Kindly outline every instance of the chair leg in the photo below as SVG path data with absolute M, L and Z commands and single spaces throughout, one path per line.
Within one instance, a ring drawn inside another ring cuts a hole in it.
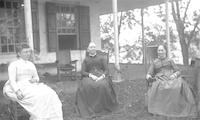
M 57 69 L 57 81 L 60 81 L 60 72 L 58 68 Z
M 18 115 L 17 104 L 15 102 L 14 105 L 15 103 L 14 108 L 14 116 L 15 120 L 18 120 Z
M 10 102 L 9 106 L 8 110 L 9 108 L 10 119 L 13 120 L 18 120 L 17 106 L 15 102 L 11 101 Z

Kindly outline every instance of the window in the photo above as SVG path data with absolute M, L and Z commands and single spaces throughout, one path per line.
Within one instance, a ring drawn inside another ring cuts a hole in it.
M 56 13 L 57 17 L 57 30 L 58 34 L 74 34 L 72 35 L 76 34 L 76 27 L 75 14 L 74 9 L 76 8 L 70 7 L 58 7 L 59 10 L 57 14 Z
M 28 42 L 25 40 L 24 17 L 22 3 L 20 0 L 11 0 L 7 1 L 5 0 L 1 0 L 0 3 L 0 53 L 3 54 L 14 53 L 15 51 L 15 46 Z
M 47 23 L 48 43 L 48 48 L 49 52 L 55 52 L 56 50 L 71 49 L 75 50 L 79 49 L 84 50 L 86 49 L 90 41 L 90 23 L 89 18 L 90 20 L 89 13 L 89 7 L 87 6 L 81 6 L 73 4 L 64 4 L 48 2 L 47 1 L 46 6 Z
M 0 0 L 0 54 L 6 54 L 15 53 L 15 50 L 16 46 L 26 43 L 27 43 L 25 32 L 24 10 L 23 4 L 23 0 Z M 38 11 L 37 4 L 38 6 L 37 0 L 31 0 L 32 15 L 33 29 L 33 37 L 34 47 L 38 52 L 40 48 L 39 30 L 38 17 Z
M 76 16 L 75 10 L 75 6 L 57 5 L 57 10 L 58 10 L 56 14 L 57 29 L 58 41 L 58 48 L 59 50 L 70 49 L 77 49 L 77 27 L 76 23 L 77 25 L 75 14 Z

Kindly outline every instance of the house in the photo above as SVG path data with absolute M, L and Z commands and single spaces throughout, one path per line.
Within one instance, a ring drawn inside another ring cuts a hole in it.
M 112 13 L 112 0 L 0 0 L 0 64 L 6 64 L 17 58 L 16 57 L 15 50 L 15 46 L 25 43 L 31 44 L 37 52 L 39 57 L 38 63 L 54 63 L 56 60 L 56 53 L 60 50 L 70 49 L 73 50 L 86 50 L 88 43 L 92 40 L 97 44 L 97 48 L 101 49 L 100 33 L 100 29 L 99 16 L 103 14 Z M 118 0 L 118 11 L 139 8 L 144 8 L 151 5 L 160 4 L 165 2 L 167 0 Z M 25 7 L 29 7 L 31 4 L 31 11 L 25 10 Z M 32 34 L 32 39 L 28 38 L 26 34 Z M 26 31 L 32 27 L 32 33 Z M 25 19 L 28 14 L 29 18 Z M 32 14 L 32 18 L 30 17 L 30 13 Z M 30 22 L 32 23 L 30 26 Z M 26 24 L 29 23 L 29 25 Z

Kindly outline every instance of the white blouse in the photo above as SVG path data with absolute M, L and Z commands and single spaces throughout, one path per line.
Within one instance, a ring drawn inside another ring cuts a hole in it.
M 11 86 L 15 92 L 20 88 L 20 85 L 23 85 L 25 83 L 30 83 L 29 81 L 33 79 L 36 79 L 34 80 L 39 81 L 39 79 L 37 71 L 35 66 L 32 62 L 23 60 L 24 59 L 19 59 L 15 61 L 10 64 L 8 68 L 8 73 L 9 81 Z

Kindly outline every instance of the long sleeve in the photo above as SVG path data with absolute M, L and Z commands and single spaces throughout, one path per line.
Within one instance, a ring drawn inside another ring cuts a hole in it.
M 151 75 L 152 76 L 155 74 L 154 71 L 155 73 L 154 68 L 154 62 L 152 62 L 148 70 L 147 74 Z
M 85 76 L 83 77 L 88 76 L 89 76 L 89 72 L 87 70 L 86 64 L 86 60 L 84 60 L 82 64 L 82 68 L 81 72 L 82 76 Z
M 14 91 L 16 92 L 19 88 L 16 82 L 17 74 L 17 68 L 14 64 L 10 64 L 8 68 L 8 74 L 9 80 L 11 87 L 13 90 Z
M 33 79 L 34 79 L 38 82 L 39 82 L 39 78 L 37 70 L 34 64 L 33 65 Z
M 180 75 L 180 71 L 178 67 L 174 62 L 173 60 L 169 61 L 171 62 L 171 65 L 174 71 L 174 75 L 175 73 L 177 77 L 178 76 Z
M 104 76 L 105 75 L 108 75 L 108 70 L 109 72 L 108 68 L 108 64 L 106 59 L 102 58 L 103 68 L 104 73 L 103 71 Z

